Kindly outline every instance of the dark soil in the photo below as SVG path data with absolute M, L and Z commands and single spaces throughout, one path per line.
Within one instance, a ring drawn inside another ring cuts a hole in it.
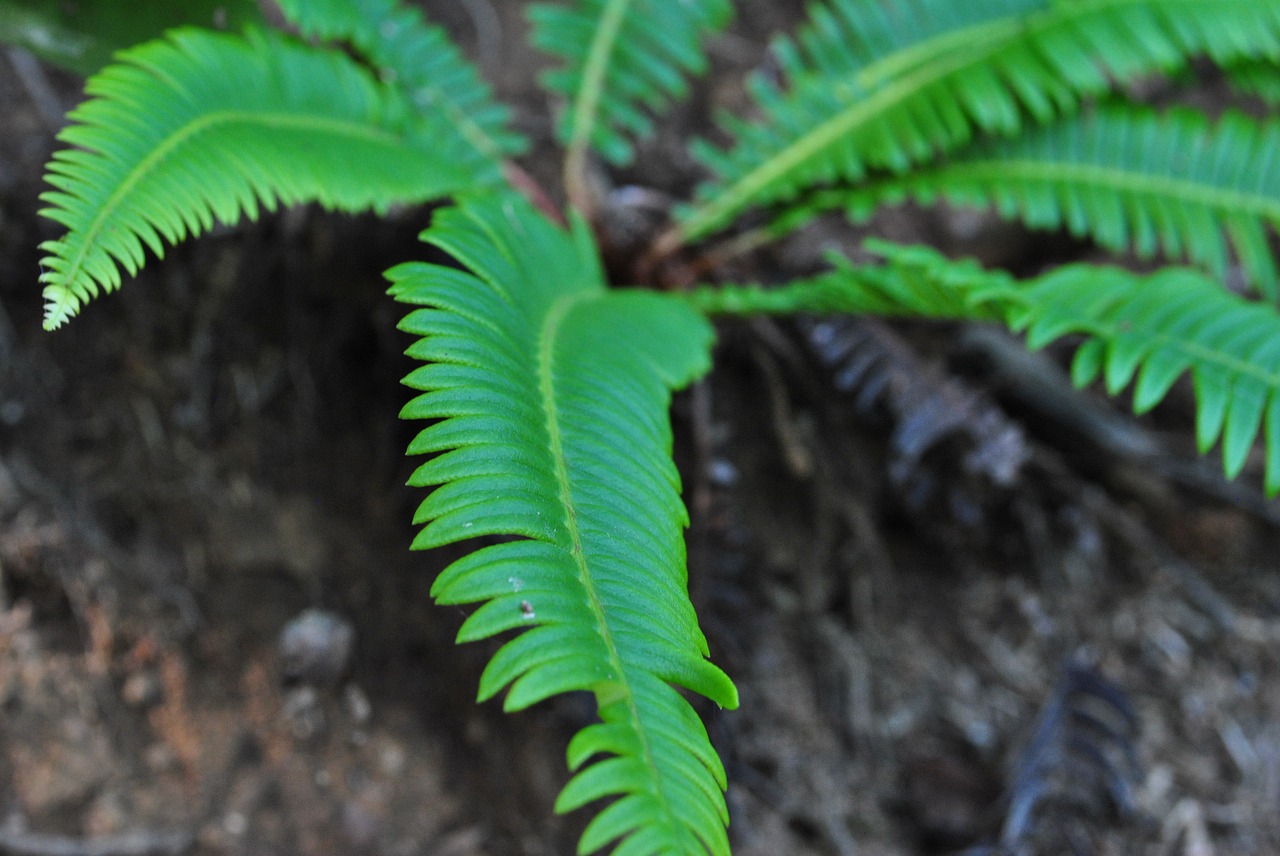
M 38 243 L 57 233 L 34 213 L 54 128 L 3 56 L 0 63 L 0 853 L 383 854 L 530 856 L 571 853 L 585 818 L 553 816 L 567 739 L 593 715 L 589 703 L 570 697 L 512 717 L 473 697 L 491 646 L 454 646 L 463 611 L 429 605 L 429 582 L 450 556 L 410 553 L 409 431 L 396 421 L 408 365 L 379 271 L 425 252 L 414 238 L 430 211 L 409 209 L 381 222 L 299 209 L 183 245 L 56 335 L 39 331 Z M 705 715 L 729 771 L 733 839 L 739 856 L 949 853 L 996 842 L 1017 797 L 1009 772 L 1039 746 L 1031 734 L 1067 665 L 1104 677 L 1134 704 L 1138 726 L 1073 732 L 1085 752 L 1060 751 L 1040 768 L 1041 799 L 1017 838 L 1022 853 L 1280 854 L 1280 512 L 1259 497 L 1256 466 L 1232 492 L 1187 457 L 1186 395 L 1137 432 L 1160 449 L 1137 459 L 1089 425 L 1111 426 L 1093 397 L 1050 389 L 1086 429 L 1014 381 L 1027 375 L 987 337 L 952 328 L 811 327 L 738 323 L 724 326 L 716 374 L 677 403 L 675 416 L 691 509 L 691 586 L 716 658 L 739 683 L 742 709 Z M 759 60 L 763 38 L 793 15 L 759 2 L 714 49 L 720 72 L 644 153 L 653 166 L 618 179 L 673 191 L 684 181 L 680 139 L 705 132 L 705 109 L 739 103 L 735 71 Z M 535 60 L 521 45 L 518 9 L 479 3 L 429 3 L 519 106 L 521 127 L 546 140 L 548 100 L 529 87 Z M 1027 268 L 1088 249 L 1026 235 L 980 216 L 899 211 L 882 216 L 876 231 Z M 977 415 L 959 421 L 913 457 L 902 452 L 927 397 L 942 388 L 1012 426 L 1017 466 L 960 465 L 984 445 Z M 826 245 L 856 245 L 844 229 L 824 225 L 734 274 L 771 278 L 808 269 Z M 822 359 L 823 335 L 886 353 L 875 363 L 882 391 L 840 380 L 841 359 Z M 559 166 L 547 145 L 526 162 L 532 174 L 552 185 Z M 1104 722 L 1120 704 L 1101 690 L 1076 696 Z M 53 90 L 71 104 L 79 84 L 46 68 Z M 306 655 L 279 640 L 286 627 L 308 631 Z M 1123 749 L 1134 748 L 1141 770 L 1125 776 Z

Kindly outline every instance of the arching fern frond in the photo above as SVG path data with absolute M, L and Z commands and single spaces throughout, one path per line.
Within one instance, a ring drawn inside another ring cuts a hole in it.
M 727 23 L 734 11 L 729 0 L 571 0 L 564 4 L 538 3 L 530 9 L 534 45 L 563 60 L 565 66 L 543 75 L 544 85 L 570 99 L 571 105 L 560 121 L 559 136 L 570 148 L 570 159 L 579 161 L 589 146 L 617 165 L 631 160 L 633 138 L 646 136 L 652 129 L 650 114 L 686 92 L 685 74 L 701 72 L 707 66 L 702 41 Z
M 403 409 L 405 418 L 433 420 L 410 445 L 410 454 L 435 454 L 413 474 L 410 484 L 435 488 L 417 512 L 416 523 L 426 524 L 413 546 L 427 548 L 490 536 L 518 538 L 480 548 L 446 568 L 432 588 L 439 603 L 484 603 L 461 627 L 460 642 L 521 630 L 497 652 L 480 680 L 482 701 L 509 687 L 505 709 L 518 710 L 559 693 L 583 689 L 594 693 L 602 721 L 579 732 L 568 748 L 569 767 L 577 771 L 556 803 L 563 812 L 607 796 L 621 797 L 596 816 L 584 833 L 579 852 L 591 852 L 622 836 L 619 855 L 727 854 L 724 771 L 695 712 L 671 684 L 701 693 L 722 706 L 737 706 L 736 690 L 726 676 L 706 660 L 707 646 L 689 601 L 682 530 L 688 518 L 680 497 L 667 410 L 671 392 L 708 370 L 711 330 L 704 318 L 670 297 L 642 291 L 607 291 L 589 233 L 579 221 L 571 235 L 560 231 L 522 202 L 483 199 L 440 213 L 423 238 L 452 255 L 471 272 L 425 264 L 401 265 L 390 272 L 396 299 L 421 307 L 404 318 L 402 329 L 423 337 L 408 353 L 427 363 L 405 379 L 422 393 Z
M 1035 228 L 1067 228 L 1073 235 L 1092 238 L 1108 249 L 1150 257 L 1161 251 L 1174 258 L 1184 254 L 1222 280 L 1228 270 L 1228 235 L 1250 281 L 1272 299 L 1276 297 L 1276 266 L 1268 243 L 1266 225 L 1280 226 L 1280 159 L 1271 155 L 1280 148 L 1280 121 L 1261 124 L 1243 114 L 1229 113 L 1214 125 L 1197 112 L 1179 110 L 1163 114 L 1116 105 L 1072 116 L 1009 140 L 982 141 L 938 165 L 844 189 L 819 192 L 779 221 L 778 231 L 786 231 L 790 224 L 810 219 L 815 211 L 840 207 L 854 220 L 865 220 L 880 205 L 910 198 L 925 205 L 944 199 L 958 205 L 994 206 L 1003 217 L 1020 219 Z
M 525 151 L 528 142 L 509 128 L 510 109 L 493 99 L 490 89 L 442 28 L 426 21 L 420 11 L 395 0 L 277 0 L 283 12 L 309 37 L 348 43 L 372 65 L 384 83 L 402 89 L 412 106 L 430 122 L 447 157 L 458 159 L 485 182 L 496 184 L 501 181 L 500 160 Z M 449 122 L 439 122 L 443 115 Z
M 1038 348 L 1070 334 L 1086 336 L 1073 361 L 1072 378 L 1080 386 L 1101 377 L 1109 394 L 1117 395 L 1133 383 L 1133 408 L 1141 414 L 1156 405 L 1180 376 L 1190 372 L 1196 395 L 1196 438 L 1202 454 L 1221 441 L 1225 473 L 1234 479 L 1261 431 L 1265 445 L 1265 481 L 1268 494 L 1280 493 L 1280 315 L 1272 305 L 1243 300 L 1192 269 L 1168 268 L 1147 276 L 1108 266 L 1070 265 L 1022 283 L 1006 273 L 982 269 L 972 262 L 953 262 L 930 249 L 871 242 L 871 248 L 887 258 L 884 266 L 841 265 L 833 272 L 775 290 L 746 287 L 694 290 L 686 298 L 703 311 L 724 312 L 876 311 L 880 314 L 976 320 L 997 320 L 1026 335 L 1029 347 Z
M 46 179 L 57 189 L 41 196 L 50 207 L 41 212 L 69 229 L 64 238 L 44 243 L 45 328 L 57 328 L 102 289 L 112 291 L 121 283 L 121 267 L 132 275 L 143 265 L 147 247 L 159 257 L 165 246 L 210 229 L 215 220 L 229 224 L 275 206 L 313 200 L 341 210 L 385 209 L 392 203 L 425 200 L 470 186 L 475 177 L 459 164 L 444 157 L 428 129 L 414 119 L 400 94 L 379 84 L 365 69 L 338 52 L 316 50 L 276 34 L 255 30 L 242 37 L 186 28 L 126 52 L 85 85 L 92 98 L 69 114 L 73 122 L 58 138 L 75 147 L 56 152 Z
M 1280 0 L 923 0 L 885 4 L 879 0 L 833 0 L 813 9 L 813 21 L 793 40 L 781 42 L 776 53 L 789 84 L 785 90 L 759 75 L 751 83 L 761 117 L 757 121 L 726 120 L 726 128 L 736 140 L 728 151 L 701 145 L 697 156 L 716 176 L 699 191 L 699 203 L 683 214 L 678 235 L 686 241 L 706 236 L 749 207 L 788 200 L 812 185 L 836 181 L 857 182 L 872 169 L 902 170 L 969 141 L 976 130 L 1004 135 L 1021 129 L 1028 119 L 1042 122 L 1074 109 L 1083 95 L 1103 92 L 1116 79 L 1180 67 L 1190 56 L 1205 52 L 1223 63 L 1250 56 L 1280 56 Z

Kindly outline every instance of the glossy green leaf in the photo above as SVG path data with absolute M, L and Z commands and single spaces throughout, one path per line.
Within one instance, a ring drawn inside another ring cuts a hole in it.
M 401 94 L 379 83 L 364 67 L 338 52 L 313 48 L 286 37 L 255 30 L 241 37 L 188 28 L 126 52 L 86 84 L 91 99 L 77 108 L 59 139 L 73 147 L 56 152 L 46 179 L 56 188 L 41 197 L 49 206 L 42 213 L 67 227 L 66 236 L 44 244 L 45 327 L 57 328 L 102 290 L 111 291 L 143 265 L 148 250 L 160 257 L 168 244 L 279 205 L 313 201 L 341 210 L 386 210 L 391 204 L 424 200 L 470 187 L 476 177 L 439 147 L 433 123 L 412 112 Z
M 672 685 L 701 693 L 724 707 L 737 705 L 731 681 L 706 659 L 708 650 L 687 595 L 682 528 L 687 524 L 666 413 L 672 391 L 707 371 L 712 332 L 703 317 L 675 298 L 650 292 L 607 290 L 590 236 L 581 224 L 564 233 L 520 201 L 488 196 L 440 213 L 423 238 L 458 259 L 468 273 L 430 264 L 403 264 L 390 272 L 396 299 L 419 307 L 405 316 L 401 329 L 423 338 L 410 352 L 431 361 L 405 380 L 422 393 L 405 407 L 405 415 L 433 420 L 411 449 L 442 454 L 421 466 L 413 481 L 437 486 L 420 507 L 418 547 L 470 542 L 483 535 L 505 536 L 465 555 L 440 574 L 431 590 L 440 603 L 481 603 L 460 631 L 460 642 L 517 632 L 500 647 L 481 677 L 481 699 L 506 691 L 505 708 L 515 711 L 562 692 L 589 691 L 596 696 L 601 722 L 578 733 L 569 750 L 572 778 L 557 807 L 567 811 L 604 796 L 619 796 L 590 823 L 581 843 L 585 853 L 622 838 L 619 848 L 637 854 L 727 854 L 724 772 L 693 709 Z

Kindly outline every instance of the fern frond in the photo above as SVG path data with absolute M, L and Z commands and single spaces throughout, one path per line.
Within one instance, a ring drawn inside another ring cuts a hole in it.
M 832 270 L 811 277 L 792 280 L 783 285 L 735 284 L 701 285 L 680 294 L 701 313 L 710 315 L 795 314 L 861 314 L 899 318 L 908 317 L 1003 321 L 1002 306 L 974 302 L 973 293 L 980 291 L 995 292 L 1012 284 L 1014 279 L 1003 271 L 987 270 L 971 259 L 951 260 L 924 246 L 902 246 L 871 239 L 866 246 L 889 260 L 883 265 L 858 264 L 834 253 L 828 257 Z
M 448 158 L 456 158 L 486 182 L 496 184 L 501 181 L 500 160 L 526 151 L 527 139 L 509 128 L 510 109 L 494 99 L 488 86 L 442 28 L 426 21 L 420 11 L 395 0 L 278 0 L 283 13 L 307 36 L 328 41 L 345 41 L 373 66 L 383 82 L 404 91 L 411 105 L 431 123 Z
M 533 44 L 564 61 L 564 66 L 543 75 L 544 86 L 571 99 L 571 106 L 563 116 L 558 129 L 560 137 L 578 157 L 590 146 L 615 165 L 628 162 L 633 155 L 632 139 L 650 134 L 653 124 L 649 113 L 686 94 L 685 74 L 702 72 L 707 65 L 702 41 L 725 26 L 733 14 L 731 0 L 572 0 L 564 4 L 539 3 L 530 8 Z
M 1226 74 L 1234 89 L 1242 94 L 1256 96 L 1272 107 L 1280 106 L 1280 62 L 1273 60 L 1254 60 L 1236 63 L 1226 69 Z
M 1230 479 L 1238 475 L 1265 421 L 1266 489 L 1271 495 L 1280 490 L 1280 317 L 1272 306 L 1242 300 L 1193 270 L 1169 269 L 1144 277 L 1119 269 L 1070 266 L 1034 281 L 1021 296 L 1023 306 L 1011 310 L 1007 321 L 1014 330 L 1026 333 L 1029 346 L 1037 348 L 1065 335 L 1082 332 L 1090 338 L 1077 352 L 1072 367 L 1073 381 L 1083 386 L 1101 375 L 1109 394 L 1116 395 L 1134 382 L 1133 407 L 1139 414 L 1157 405 L 1180 375 L 1190 372 L 1197 400 L 1196 439 L 1202 454 L 1220 440 L 1225 471 Z
M 509 686 L 504 708 L 518 710 L 556 694 L 576 690 L 594 692 L 602 721 L 579 732 L 568 749 L 569 766 L 576 772 L 556 803 L 563 812 L 607 796 L 621 796 L 587 826 L 579 852 L 591 852 L 623 836 L 617 854 L 727 854 L 724 772 L 693 709 L 671 684 L 699 692 L 723 706 L 737 706 L 736 691 L 726 675 L 706 660 L 707 647 L 688 598 L 682 529 L 686 524 L 666 412 L 672 391 L 708 370 L 712 332 L 704 318 L 672 298 L 645 291 L 608 291 L 588 232 L 580 222 L 566 235 L 520 201 L 485 198 L 439 214 L 424 239 L 449 253 L 471 272 L 417 263 L 391 270 L 395 299 L 422 307 L 406 316 L 401 329 L 423 337 L 408 353 L 426 363 L 404 381 L 422 393 L 403 409 L 402 417 L 434 421 L 411 444 L 409 453 L 437 455 L 416 470 L 410 484 L 435 488 L 419 509 L 415 522 L 426 525 L 413 544 L 421 549 L 494 535 L 519 538 L 482 547 L 448 567 L 432 586 L 438 603 L 484 603 L 460 629 L 460 642 L 523 630 L 500 648 L 480 680 L 482 701 Z
M 724 296 L 707 287 L 690 292 L 687 299 L 703 311 L 751 312 L 859 311 L 867 307 L 882 314 L 974 320 L 998 320 L 1026 336 L 1029 347 L 1039 348 L 1067 335 L 1085 335 L 1072 364 L 1072 379 L 1082 387 L 1101 376 L 1108 394 L 1117 395 L 1133 383 L 1133 407 L 1139 414 L 1154 407 L 1183 373 L 1191 374 L 1197 402 L 1196 439 L 1202 454 L 1221 441 L 1224 470 L 1231 479 L 1238 475 L 1260 432 L 1265 443 L 1265 483 L 1268 494 L 1280 493 L 1280 314 L 1272 305 L 1243 300 L 1193 269 L 1170 268 L 1148 275 L 1084 264 L 1066 266 L 1040 277 L 1020 282 L 1004 272 L 984 270 L 972 262 L 954 262 L 925 247 L 900 247 L 872 241 L 869 246 L 888 260 L 881 266 L 844 265 L 831 273 L 772 291 L 753 287 L 732 287 Z
M 1206 53 L 1223 63 L 1246 57 L 1280 55 L 1280 0 L 924 0 L 886 4 L 878 0 L 833 0 L 813 9 L 813 20 L 795 39 L 781 42 L 776 53 L 789 85 L 786 91 L 759 75 L 751 83 L 761 118 L 755 121 L 726 120 L 726 130 L 737 140 L 728 151 L 701 144 L 697 155 L 716 177 L 700 189 L 698 204 L 683 214 L 679 234 L 686 242 L 706 236 L 749 207 L 786 201 L 809 186 L 836 181 L 856 182 L 872 169 L 902 170 L 969 141 L 976 131 L 1010 135 L 1030 120 L 1041 122 L 1074 110 L 1082 96 L 1102 92 L 1117 79 L 1180 67 L 1193 54 Z
M 341 210 L 385 209 L 392 203 L 425 200 L 468 187 L 475 177 L 461 165 L 444 158 L 429 130 L 414 122 L 402 97 L 376 82 L 366 70 L 338 52 L 314 49 L 269 32 L 253 30 L 243 37 L 187 28 L 126 52 L 85 85 L 92 98 L 69 114 L 73 123 L 58 138 L 75 147 L 55 152 L 46 180 L 56 188 L 40 197 L 50 206 L 41 212 L 69 229 L 64 238 L 44 243 L 45 328 L 56 329 L 102 289 L 110 291 L 121 285 L 121 268 L 133 275 L 143 265 L 146 248 L 162 257 L 165 246 L 210 229 L 216 220 L 225 223 L 256 217 L 260 209 L 313 200 Z
M 841 207 L 852 220 L 866 220 L 878 206 L 911 198 L 924 205 L 943 199 L 957 205 L 994 206 L 1003 217 L 1020 219 L 1035 228 L 1062 229 L 1116 251 L 1131 251 L 1146 259 L 1161 251 L 1172 258 L 1184 255 L 1222 280 L 1228 268 L 1228 235 L 1249 280 L 1271 299 L 1276 298 L 1276 267 L 1267 239 L 1267 225 L 1280 226 L 1280 160 L 1270 155 L 1280 148 L 1280 122 L 1259 123 L 1240 113 L 1229 113 L 1214 125 L 1197 112 L 1181 110 L 1160 114 L 1133 107 L 1110 106 L 1064 119 L 1012 139 L 983 141 L 939 165 L 845 189 L 818 192 L 800 208 L 783 216 L 778 231 L 785 231 L 792 223 L 810 219 L 815 211 Z

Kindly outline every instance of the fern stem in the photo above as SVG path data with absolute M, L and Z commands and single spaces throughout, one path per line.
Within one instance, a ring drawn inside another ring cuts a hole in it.
M 571 205 L 590 220 L 593 205 L 586 177 L 587 157 L 601 99 L 610 59 L 632 0 L 609 0 L 594 35 L 573 109 L 573 126 L 565 162 L 564 173 L 565 190 Z
M 563 213 L 556 204 L 550 195 L 534 177 L 513 160 L 503 158 L 500 162 L 503 177 L 509 186 L 531 203 L 535 208 L 552 222 L 563 228 L 567 228 L 568 224 Z
M 677 244 L 689 243 L 704 237 L 719 227 L 735 214 L 746 208 L 761 191 L 814 158 L 841 138 L 878 119 L 887 108 L 903 100 L 912 93 L 972 63 L 972 55 L 965 53 L 925 66 L 910 74 L 898 79 L 819 125 L 772 158 L 764 162 L 733 184 L 726 191 L 699 207 L 674 229 L 674 236 L 667 241 Z
M 1030 160 L 968 161 L 952 165 L 947 170 L 959 176 L 992 183 L 1023 179 L 1042 181 L 1049 175 L 1055 182 L 1076 185 L 1091 185 L 1108 190 L 1175 198 L 1228 213 L 1246 213 L 1275 222 L 1280 221 L 1280 201 L 1273 196 L 1211 187 L 1203 183 L 1172 176 L 1145 175 L 1107 166 Z

